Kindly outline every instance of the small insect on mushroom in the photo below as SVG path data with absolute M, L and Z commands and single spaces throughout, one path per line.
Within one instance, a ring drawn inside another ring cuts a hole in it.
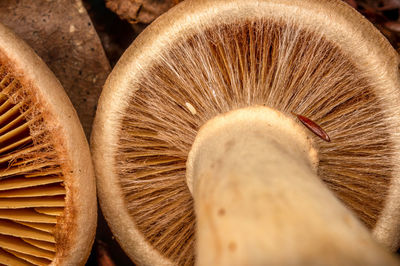
M 310 119 L 306 117 L 292 112 L 292 114 L 296 116 L 304 126 L 305 126 L 316 135 L 322 139 L 327 142 L 331 142 L 330 138 L 326 132 L 316 123 Z

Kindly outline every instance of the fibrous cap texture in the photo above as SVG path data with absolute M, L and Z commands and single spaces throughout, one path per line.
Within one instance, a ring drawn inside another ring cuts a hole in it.
M 399 117 L 399 57 L 380 33 L 358 13 L 339 1 L 268 1 L 264 0 L 242 1 L 199 1 L 186 1 L 156 20 L 129 48 L 111 74 L 102 93 L 92 136 L 100 200 L 105 215 L 115 235 L 132 259 L 143 264 L 166 263 L 192 264 L 194 260 L 195 220 L 191 195 L 186 185 L 185 163 L 192 144 L 200 127 L 215 116 L 232 110 L 249 106 L 267 106 L 290 116 L 294 113 L 310 118 L 323 128 L 331 138 L 331 142 L 326 142 L 309 133 L 318 152 L 318 175 L 335 194 L 370 228 L 377 239 L 393 249 L 397 247 L 399 238 L 398 225 L 400 215 L 398 205 Z

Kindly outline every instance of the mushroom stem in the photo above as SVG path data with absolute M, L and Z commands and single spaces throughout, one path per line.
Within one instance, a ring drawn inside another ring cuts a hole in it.
M 379 265 L 397 265 L 396 258 L 377 244 L 372 238 L 367 230 L 358 220 L 328 189 L 316 175 L 317 155 L 303 128 L 292 119 L 272 109 L 264 107 L 253 107 L 233 111 L 215 118 L 206 123 L 199 132 L 192 147 L 187 164 L 187 181 L 194 197 L 197 220 L 197 240 L 196 265 Z

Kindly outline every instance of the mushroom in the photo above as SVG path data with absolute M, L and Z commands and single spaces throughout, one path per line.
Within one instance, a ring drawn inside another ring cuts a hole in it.
M 143 265 L 208 263 L 221 264 L 270 262 L 308 264 L 393 263 L 393 258 L 381 250 L 380 244 L 394 251 L 399 245 L 399 151 L 400 101 L 399 57 L 389 43 L 365 18 L 341 1 L 293 0 L 270 1 L 264 0 L 187 0 L 175 7 L 159 18 L 140 35 L 122 57 L 107 80 L 101 96 L 93 128 L 92 143 L 99 199 L 104 214 L 116 238 L 133 261 Z M 331 141 L 325 141 L 303 126 L 301 122 L 325 132 Z
M 0 24 L 0 203 L 0 265 L 25 265 L 29 264 L 40 265 L 83 265 L 89 254 L 94 238 L 97 213 L 94 173 L 88 145 L 76 113 L 62 87 L 54 75 L 34 52 L 34 51 L 8 29 Z

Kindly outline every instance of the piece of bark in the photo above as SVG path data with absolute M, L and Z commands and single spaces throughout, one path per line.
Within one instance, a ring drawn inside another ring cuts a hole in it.
M 132 24 L 149 24 L 159 16 L 178 3 L 184 0 L 106 0 L 106 6 L 118 15 L 122 19 L 126 20 Z
M 110 66 L 99 39 L 85 8 L 80 0 L 0 0 L 0 22 L 12 29 L 20 37 L 27 42 L 46 63 L 55 74 L 62 84 L 76 109 L 87 137 L 89 137 L 99 95 L 106 78 L 110 71 Z

